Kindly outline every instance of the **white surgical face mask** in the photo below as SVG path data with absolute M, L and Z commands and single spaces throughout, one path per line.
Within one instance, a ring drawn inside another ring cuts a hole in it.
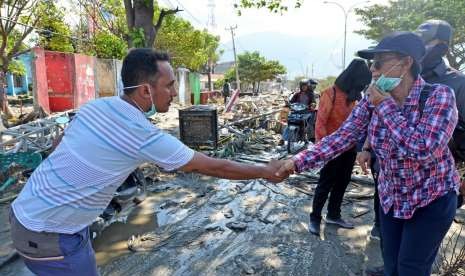
M 401 60 L 399 62 L 391 67 L 386 73 L 381 75 L 374 83 L 375 85 L 381 92 L 388 93 L 395 89 L 401 82 L 405 74 L 403 74 L 399 77 L 386 77 L 385 74 L 387 74 L 400 64 Z
M 156 114 L 156 107 L 153 102 L 151 90 L 151 88 L 149 84 L 142 84 L 140 85 L 125 87 L 124 86 L 122 90 L 134 88 L 147 85 L 148 89 L 149 89 L 150 97 L 152 105 L 150 110 L 148 112 L 144 112 L 142 108 L 133 100 L 131 99 L 136 106 L 140 109 L 140 111 L 144 113 L 144 114 L 147 118 L 152 116 Z

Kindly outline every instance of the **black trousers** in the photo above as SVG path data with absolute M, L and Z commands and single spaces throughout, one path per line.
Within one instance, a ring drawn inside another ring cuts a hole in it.
M 378 227 L 380 226 L 380 220 L 379 216 L 380 202 L 378 190 L 378 180 L 379 168 L 379 164 L 376 164 L 377 160 L 375 156 L 374 158 L 371 159 L 370 168 L 373 176 L 375 188 L 374 199 L 373 201 L 374 207 L 375 218 L 374 225 Z
M 380 215 L 381 235 L 383 239 L 383 249 L 384 271 L 384 276 L 429 276 L 441 242 L 448 231 L 451 225 L 456 212 L 457 198 L 455 191 L 452 191 L 447 194 L 435 200 L 428 205 L 416 210 L 412 218 L 408 219 L 404 219 L 394 218 L 392 208 L 386 215 L 381 208 Z
M 320 172 L 320 176 L 313 200 L 313 207 L 310 216 L 312 220 L 321 220 L 321 213 L 329 194 L 328 211 L 327 216 L 333 219 L 337 219 L 341 217 L 341 205 L 345 191 L 350 181 L 356 155 L 355 149 L 350 150 L 345 152 L 325 165 Z

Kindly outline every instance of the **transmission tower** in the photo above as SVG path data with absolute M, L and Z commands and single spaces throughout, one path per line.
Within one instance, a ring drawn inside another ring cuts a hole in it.
M 215 17 L 215 6 L 216 8 L 215 0 L 208 0 L 208 2 L 207 6 L 209 10 L 207 25 L 208 29 L 212 30 L 213 32 L 216 28 L 217 27 Z

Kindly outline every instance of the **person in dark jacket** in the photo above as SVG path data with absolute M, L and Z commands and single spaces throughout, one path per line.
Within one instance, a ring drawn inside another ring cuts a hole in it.
M 454 157 L 456 163 L 465 162 L 465 75 L 459 71 L 445 64 L 444 57 L 450 52 L 450 46 L 453 40 L 453 28 L 447 21 L 432 19 L 423 23 L 417 28 L 417 32 L 424 41 L 426 49 L 426 53 L 423 59 L 421 76 L 428 82 L 433 84 L 436 83 L 444 84 L 450 87 L 454 90 L 458 114 L 458 122 L 453 134 L 452 138 L 449 143 L 449 147 Z M 462 206 L 465 195 L 463 192 L 458 199 L 458 206 Z
M 324 90 L 321 94 L 316 122 L 316 142 L 317 142 L 336 131 L 348 117 L 355 106 L 357 101 L 361 99 L 361 93 L 368 85 L 371 81 L 371 73 L 365 61 L 361 59 L 354 59 L 349 65 L 338 77 L 333 85 Z M 309 232 L 319 236 L 320 232 L 320 224 L 322 217 L 322 210 L 329 196 L 326 219 L 326 224 L 334 224 L 344 228 L 354 228 L 353 224 L 346 221 L 341 217 L 341 206 L 345 191 L 350 181 L 356 154 L 355 147 L 346 151 L 326 164 L 320 172 L 320 176 L 313 200 L 312 212 L 310 215 Z

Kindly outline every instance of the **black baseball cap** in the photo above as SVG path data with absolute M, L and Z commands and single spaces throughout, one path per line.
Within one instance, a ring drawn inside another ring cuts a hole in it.
M 450 44 L 452 40 L 453 34 L 453 29 L 451 25 L 447 22 L 443 20 L 432 19 L 426 21 L 417 27 L 416 33 L 421 37 L 425 44 L 433 40 L 438 39 L 446 42 Z
M 425 53 L 425 47 L 423 42 L 421 38 L 416 34 L 412 32 L 395 32 L 385 36 L 376 46 L 365 50 L 358 51 L 358 56 L 365 59 L 373 59 L 375 54 L 384 53 L 396 53 L 409 56 L 411 57 L 419 64 L 421 60 Z
M 313 79 L 309 79 L 309 84 L 312 85 L 316 85 L 319 83 L 317 81 Z

